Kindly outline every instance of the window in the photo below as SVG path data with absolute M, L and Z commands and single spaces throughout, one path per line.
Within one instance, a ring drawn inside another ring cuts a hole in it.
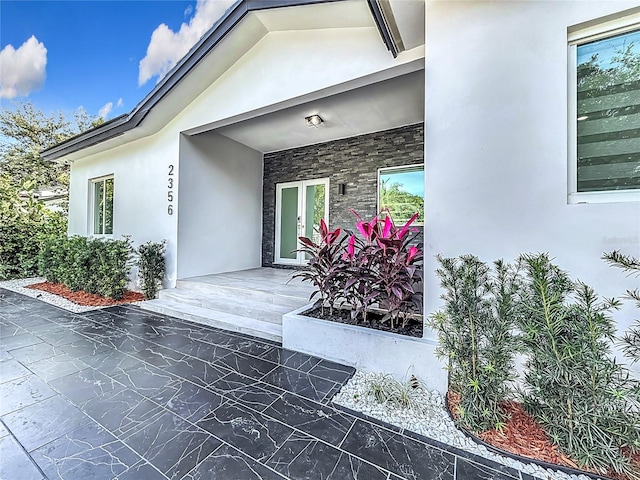
M 570 57 L 573 71 L 570 77 L 570 103 L 572 112 L 570 116 L 571 138 L 570 195 L 578 202 L 640 199 L 640 23 L 611 30 L 608 24 L 607 33 L 598 32 L 591 28 L 581 34 L 573 34 L 574 39 L 570 45 Z
M 423 224 L 424 218 L 424 165 L 411 165 L 413 166 L 396 167 L 380 169 L 378 177 L 378 204 L 380 210 L 387 209 L 389 210 L 395 223 L 400 224 L 404 223 L 412 217 L 416 212 L 420 214 L 415 224 Z
M 114 179 L 112 176 L 98 179 L 91 181 L 92 194 L 92 233 L 98 235 L 113 234 L 113 209 Z

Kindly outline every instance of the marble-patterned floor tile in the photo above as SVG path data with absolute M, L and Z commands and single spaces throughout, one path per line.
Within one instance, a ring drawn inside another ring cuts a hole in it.
M 259 379 L 275 369 L 277 365 L 273 363 L 251 356 L 240 353 L 232 352 L 232 353 L 222 358 L 215 361 L 214 365 L 225 367 L 235 372 L 255 379 Z
M 146 363 L 159 368 L 165 368 L 170 366 L 184 358 L 185 354 L 157 345 L 154 343 L 145 341 L 141 341 L 138 346 L 138 348 L 135 352 L 131 353 L 132 356 Z
M 261 379 L 262 381 L 295 394 L 317 401 L 321 401 L 326 397 L 327 393 L 333 390 L 337 386 L 335 382 L 318 377 L 312 376 L 306 373 L 296 370 L 281 366 L 278 367 Z
M 236 373 L 232 372 L 211 385 L 210 388 L 227 398 L 248 406 L 257 411 L 262 411 L 283 395 L 283 392 L 270 385 Z
M 207 389 L 185 381 L 180 386 L 177 390 L 171 390 L 167 389 L 157 395 L 152 396 L 151 399 L 179 416 L 192 422 L 196 422 L 220 406 L 225 400 L 222 396 Z
M 118 476 L 115 480 L 165 480 L 168 478 L 162 474 L 154 467 L 146 461 L 142 461 L 131 467 L 123 473 Z
M 0 388 L 0 416 L 4 415 L 56 395 L 56 392 L 49 387 L 45 382 L 35 375 L 28 375 L 2 384 Z
M 192 340 L 184 335 L 176 334 L 170 333 L 172 334 L 163 334 L 154 339 L 153 338 L 153 343 L 168 348 L 176 350 L 181 347 L 191 342 Z
M 284 442 L 293 431 L 290 427 L 251 410 L 241 405 L 233 403 L 228 403 L 222 405 L 198 422 L 197 425 L 204 429 L 255 459 L 259 461 L 268 459 Z
M 83 362 L 92 367 L 110 376 L 120 373 L 140 365 L 141 361 L 131 356 L 105 346 L 108 350 L 101 353 L 97 353 L 94 355 L 81 357 Z
M 16 335 L 28 333 L 25 329 L 11 322 L 8 322 L 0 325 L 0 344 L 3 339 Z
M 77 408 L 60 396 L 54 396 L 4 416 L 1 419 L 27 451 L 31 451 L 91 421 Z
M 1 338 L 0 341 L 0 346 L 6 350 L 10 351 L 10 350 L 39 343 L 43 340 L 32 334 L 25 331 L 25 333 L 18 333 L 14 335 Z
M 84 362 L 65 353 L 34 362 L 29 365 L 29 369 L 46 381 L 51 381 L 69 374 L 77 372 L 88 367 Z
M 108 391 L 121 386 L 121 385 L 110 377 L 92 368 L 86 368 L 86 369 L 58 378 L 50 382 L 50 385 L 71 400 L 74 404 L 81 404 L 92 398 L 103 394 Z
M 163 413 L 163 409 L 159 406 L 135 392 L 123 387 L 111 390 L 82 404 L 81 408 L 86 414 L 120 439 L 124 438 L 133 431 L 140 429 L 142 425 Z
M 339 364 L 325 360 L 322 360 L 311 369 L 309 373 L 316 376 L 339 383 L 343 383 L 353 376 L 355 372 L 355 368 Z
M 265 414 L 277 419 L 281 419 L 291 426 L 312 436 L 323 440 L 334 445 L 339 445 L 342 441 L 355 421 L 355 418 L 333 408 L 290 394 L 285 394 L 282 398 L 276 401 L 264 411 Z
M 2 348 L 0 348 L 0 362 L 2 362 L 8 360 L 13 359 L 13 357 L 9 352 Z
M 97 356 L 98 355 L 110 351 L 110 347 L 94 340 L 89 339 L 80 335 L 79 338 L 75 338 L 70 342 L 63 345 L 59 346 L 60 351 L 68 354 L 75 358 L 83 359 L 85 357 Z
M 128 436 L 127 435 L 125 442 L 146 460 L 170 478 L 181 478 L 220 446 L 221 442 L 216 438 L 168 411 L 164 411 L 161 415 L 157 416 L 146 422 Z
M 0 384 L 6 382 L 30 375 L 33 373 L 19 362 L 14 359 L 10 359 L 0 363 Z
M 518 471 L 502 465 L 486 460 L 486 464 L 490 463 L 491 467 L 484 464 L 485 460 L 478 457 L 477 458 L 481 463 L 459 457 L 456 457 L 456 480 L 520 480 L 520 476 Z
M 50 480 L 74 480 L 78 479 L 89 480 L 111 479 L 116 477 L 141 460 L 139 456 L 96 423 L 89 423 L 39 448 L 31 453 L 33 458 Z
M 44 341 L 47 341 L 47 337 L 51 334 L 60 333 L 67 333 L 68 331 L 65 327 L 56 323 L 48 321 L 49 320 L 42 319 L 42 321 L 36 324 L 35 323 L 24 327 L 28 332 L 39 337 Z
M 174 386 L 178 388 L 180 383 L 179 379 L 170 373 L 147 364 L 141 363 L 134 367 L 110 375 L 112 378 L 140 394 L 146 396 L 150 396 L 165 388 Z
M 176 347 L 176 350 L 189 356 L 197 358 L 204 361 L 213 363 L 218 359 L 222 358 L 230 354 L 231 350 L 221 346 L 208 343 L 195 339 L 178 347 Z
M 341 447 L 345 451 L 379 466 L 409 480 L 427 479 L 432 480 L 453 480 L 455 457 L 451 454 L 395 433 L 360 420 L 357 420 L 345 439 Z
M 37 361 L 42 360 L 62 354 L 64 352 L 48 343 L 43 343 L 12 349 L 10 352 L 12 356 L 23 364 L 28 366 L 28 365 Z
M 10 436 L 5 436 L 0 439 L 0 478 L 8 480 L 40 480 L 44 478 L 42 474 L 17 442 Z
M 181 378 L 192 382 L 202 386 L 206 386 L 211 384 L 229 373 L 228 369 L 218 364 L 213 364 L 193 357 L 185 356 L 182 359 L 175 361 L 163 369 Z
M 8 429 L 3 425 L 5 424 L 0 421 L 0 438 L 10 435 L 10 433 Z
M 276 348 L 271 345 L 260 341 L 245 339 L 241 339 L 233 345 L 233 349 L 237 352 L 257 357 L 264 358 L 263 356 L 268 354 Z
M 340 450 L 301 433 L 294 433 L 270 459 L 267 464 L 288 478 L 304 480 L 387 480 L 388 472 Z
M 236 346 L 244 340 L 230 332 L 226 332 L 218 329 L 203 329 L 199 334 L 200 340 L 212 344 L 225 347 L 231 350 L 235 350 Z
M 188 474 L 184 479 L 189 480 L 233 479 L 252 480 L 284 480 L 284 477 L 257 462 L 241 452 L 230 446 L 223 444 L 201 463 Z
M 284 366 L 304 372 L 308 372 L 319 363 L 321 359 L 317 357 L 313 357 L 300 352 L 279 348 L 274 350 L 279 356 L 279 363 Z M 266 357 L 264 358 L 268 359 L 270 358 Z
M 87 338 L 82 335 L 78 333 L 73 331 L 69 328 L 66 328 L 61 331 L 57 332 L 48 333 L 44 339 L 42 335 L 39 336 L 45 341 L 57 347 L 59 347 Z

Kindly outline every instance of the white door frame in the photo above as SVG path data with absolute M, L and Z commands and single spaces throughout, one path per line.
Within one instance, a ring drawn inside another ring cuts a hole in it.
M 324 220 L 329 225 L 329 178 L 318 179 L 280 183 L 276 184 L 276 190 L 275 239 L 274 264 L 299 265 L 304 265 L 306 261 L 304 253 L 298 252 L 295 259 L 287 258 L 281 258 L 280 246 L 281 234 L 281 198 L 282 190 L 286 188 L 298 187 L 298 201 L 297 210 L 298 214 L 297 229 L 297 237 L 304 236 L 306 228 L 304 211 L 306 211 L 306 187 L 313 185 L 325 185 L 325 211 Z M 298 247 L 301 245 L 297 242 Z

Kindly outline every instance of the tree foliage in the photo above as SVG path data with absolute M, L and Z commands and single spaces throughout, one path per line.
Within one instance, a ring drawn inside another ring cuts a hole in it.
M 388 208 L 393 217 L 397 221 L 407 221 L 415 212 L 419 212 L 418 222 L 423 222 L 424 210 L 424 199 L 421 195 L 416 195 L 401 189 L 401 184 L 397 182 L 391 183 L 389 179 L 381 182 L 380 191 L 380 204 L 381 208 Z
M 5 174 L 15 186 L 26 180 L 32 181 L 34 187 L 47 186 L 68 185 L 69 177 L 69 167 L 63 164 L 45 161 L 40 155 L 40 151 L 57 144 L 83 131 L 103 123 L 102 118 L 92 118 L 82 107 L 75 111 L 71 120 L 61 112 L 51 114 L 47 114 L 33 106 L 30 102 L 17 103 L 14 110 L 4 109 L 0 112 L 0 174 Z
M 66 234 L 66 215 L 61 212 L 55 212 L 48 209 L 33 197 L 34 181 L 24 180 L 16 186 L 6 174 L 0 174 L 0 280 L 34 276 L 37 272 L 37 257 L 45 237 L 53 236 L 62 236 Z

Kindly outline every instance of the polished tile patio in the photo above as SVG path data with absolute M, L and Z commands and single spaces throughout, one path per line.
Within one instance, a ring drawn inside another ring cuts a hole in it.
M 0 479 L 130 479 L 284 479 L 459 479 L 530 480 L 531 476 L 334 406 L 329 401 L 353 373 L 354 369 L 282 349 L 275 343 L 194 324 L 131 307 L 114 307 L 83 314 L 73 314 L 41 302 L 0 288 Z

